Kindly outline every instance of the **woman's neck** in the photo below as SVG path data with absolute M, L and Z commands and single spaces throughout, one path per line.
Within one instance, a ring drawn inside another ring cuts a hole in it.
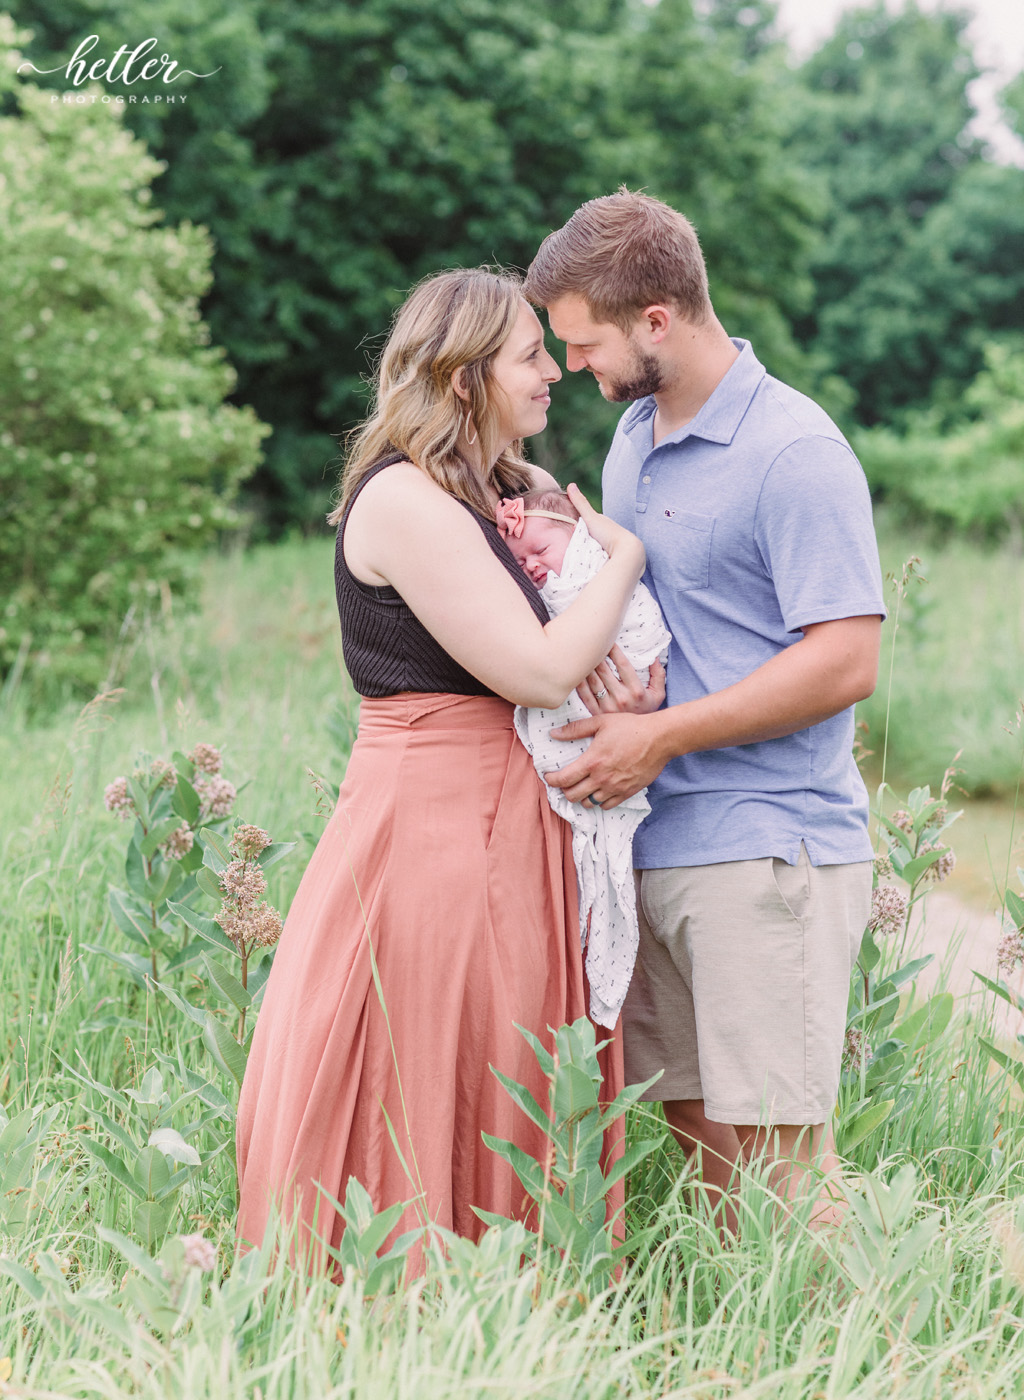
M 493 481 L 493 473 L 494 463 L 485 469 L 478 443 L 469 444 L 465 440 L 464 434 L 460 434 L 457 446 L 458 453 L 476 475 L 490 503 L 496 507 L 500 498 L 500 494 Z

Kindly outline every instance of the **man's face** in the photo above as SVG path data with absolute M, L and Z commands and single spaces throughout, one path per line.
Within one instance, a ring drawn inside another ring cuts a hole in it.
M 555 335 L 567 344 L 567 368 L 572 372 L 588 368 L 596 379 L 603 397 L 610 402 L 629 402 L 658 392 L 665 385 L 658 357 L 642 348 L 637 335 L 643 318 L 637 317 L 637 329 L 628 334 L 612 323 L 594 321 L 582 296 L 568 295 L 555 301 L 547 308 L 550 326 Z

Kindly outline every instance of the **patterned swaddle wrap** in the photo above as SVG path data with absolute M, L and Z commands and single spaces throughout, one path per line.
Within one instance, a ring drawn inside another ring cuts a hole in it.
M 591 998 L 591 1019 L 607 1027 L 615 1026 L 632 974 L 639 942 L 631 850 L 634 833 L 650 810 L 644 789 L 609 811 L 583 807 L 568 800 L 561 789 L 544 785 L 551 807 L 571 825 L 574 860 L 578 877 L 580 926 Z M 550 729 L 590 715 L 574 690 L 558 709 L 515 707 L 515 727 L 540 776 L 562 767 L 583 753 L 591 740 L 558 741 L 550 738 Z M 655 658 L 665 661 L 670 637 L 657 604 L 643 583 L 638 583 L 630 600 L 617 642 L 644 682 Z M 609 558 L 580 519 L 567 548 L 560 575 L 550 572 L 540 593 L 553 617 L 563 612 Z

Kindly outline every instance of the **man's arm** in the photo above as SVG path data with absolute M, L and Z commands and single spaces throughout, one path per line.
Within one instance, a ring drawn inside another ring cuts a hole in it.
M 671 758 L 692 752 L 748 744 L 777 738 L 817 724 L 873 693 L 877 678 L 881 617 L 866 615 L 807 625 L 802 640 L 776 655 L 743 680 L 719 692 L 651 714 L 605 714 L 578 721 L 552 731 L 555 738 L 595 737 L 583 756 L 544 779 L 551 785 L 562 788 L 571 801 L 583 802 L 590 797 L 608 810 L 650 783 Z

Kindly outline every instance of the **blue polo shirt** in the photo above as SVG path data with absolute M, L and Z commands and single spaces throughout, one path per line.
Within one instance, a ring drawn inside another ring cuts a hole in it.
M 619 422 L 603 474 L 603 509 L 642 539 L 647 551 L 646 583 L 656 596 L 671 632 L 667 704 L 676 704 L 717 692 L 747 676 L 781 650 L 800 642 L 804 625 L 885 611 L 868 488 L 862 469 L 844 437 L 816 403 L 768 375 L 746 341 L 733 340 L 741 353 L 692 422 L 653 445 L 654 398 L 631 404 Z M 668 868 L 774 856 L 795 864 L 802 840 L 814 865 L 870 860 L 867 793 L 852 754 L 854 715 L 852 707 L 819 724 L 771 741 L 688 754 L 671 760 L 648 792 L 653 810 L 635 837 L 634 858 L 637 868 Z

